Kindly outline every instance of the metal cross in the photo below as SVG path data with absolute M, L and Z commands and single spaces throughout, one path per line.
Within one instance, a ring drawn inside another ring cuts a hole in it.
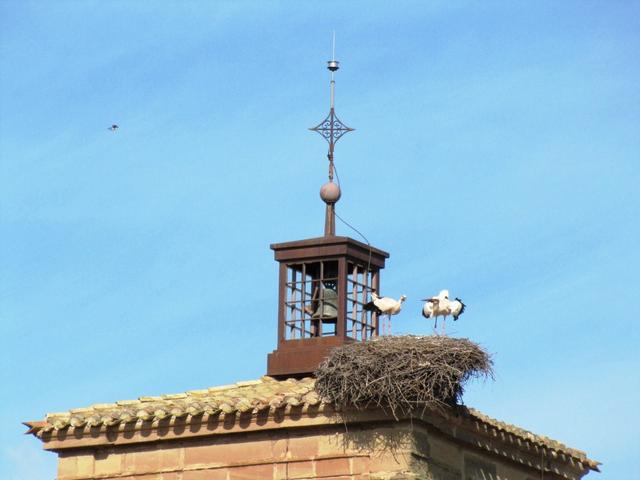
M 319 133 L 329 144 L 329 150 L 327 155 L 329 162 L 329 181 L 333 180 L 334 167 L 333 163 L 334 153 L 334 148 L 335 144 L 344 134 L 354 130 L 341 122 L 335 113 L 334 105 L 335 99 L 335 81 L 334 74 L 339 68 L 339 63 L 335 58 L 335 31 L 333 38 L 332 60 L 327 62 L 327 69 L 331 72 L 330 93 L 330 111 L 327 117 L 315 127 L 308 129 Z
M 331 108 L 330 112 L 324 120 L 315 127 L 308 129 L 314 131 L 315 131 L 321 135 L 327 140 L 330 146 L 330 150 L 333 150 L 333 146 L 345 133 L 355 130 L 346 126 L 337 116 L 333 108 Z

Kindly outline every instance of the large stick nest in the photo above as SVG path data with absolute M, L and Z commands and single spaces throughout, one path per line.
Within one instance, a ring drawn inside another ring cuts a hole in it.
M 379 406 L 396 417 L 419 409 L 438 408 L 458 405 L 461 401 L 464 383 L 473 378 L 493 378 L 491 356 L 478 345 L 470 340 L 443 336 L 396 336 L 392 337 L 380 337 L 372 341 L 356 342 L 336 348 L 327 359 L 317 368 L 315 387 L 319 394 L 340 408 L 354 408 L 360 410 Z

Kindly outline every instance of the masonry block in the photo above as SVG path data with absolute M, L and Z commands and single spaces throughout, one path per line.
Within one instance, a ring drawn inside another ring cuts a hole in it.
M 296 461 L 294 462 L 288 462 L 288 476 L 287 478 L 292 480 L 297 479 L 308 479 L 315 478 L 314 461 Z
M 263 464 L 259 465 L 255 465 L 239 467 L 234 467 L 229 469 L 229 475 L 228 480 L 271 480 L 273 477 L 273 471 L 274 469 L 272 464 Z
M 350 475 L 346 475 L 342 476 L 334 477 L 336 476 L 329 477 L 325 477 L 321 479 L 323 480 L 354 480 L 354 477 Z
M 181 480 L 228 480 L 228 470 L 224 468 L 219 469 L 199 470 L 186 471 L 182 472 Z
M 288 478 L 288 465 L 285 463 L 275 463 L 274 466 L 273 476 L 273 480 L 287 480 Z
M 360 456 L 351 458 L 351 474 L 367 474 L 370 472 L 371 464 L 371 459 L 367 456 Z
M 95 461 L 93 453 L 87 453 L 85 454 L 80 454 L 76 456 L 76 476 L 90 476 L 93 474 Z
M 75 456 L 68 456 L 60 455 L 58 463 L 58 471 L 57 469 L 58 480 L 64 480 L 68 478 L 76 476 L 77 466 L 77 460 Z
M 125 453 L 116 453 L 109 451 L 102 451 L 95 454 L 94 467 L 94 475 L 105 475 L 123 473 Z
M 459 446 L 451 442 L 444 441 L 439 439 L 431 439 L 430 444 L 431 447 L 430 452 L 430 456 L 437 459 L 440 462 L 449 465 L 460 465 L 462 462 L 462 452 Z
M 137 449 L 126 453 L 124 471 L 128 473 L 131 472 L 139 473 L 152 472 L 165 469 L 178 469 L 182 466 L 181 457 L 182 449 L 177 446 L 172 448 Z
M 317 436 L 292 436 L 289 438 L 288 449 L 288 458 L 293 459 L 311 459 L 319 455 L 319 442 Z
M 182 473 L 174 472 L 170 472 L 172 473 L 163 473 L 161 476 L 161 480 L 182 480 Z
M 369 462 L 369 469 L 371 473 L 384 472 L 396 472 L 406 470 L 409 465 L 409 460 L 406 452 L 376 452 L 376 454 L 371 456 Z
M 318 478 L 346 475 L 351 474 L 351 462 L 349 458 L 334 458 L 332 459 L 319 459 L 315 461 L 315 473 Z
M 235 440 L 231 441 L 227 439 L 218 439 L 211 441 L 189 444 L 184 446 L 184 466 L 190 466 L 198 465 L 203 466 L 224 466 L 237 463 L 259 462 L 265 460 L 274 461 L 272 460 L 284 459 L 286 442 L 275 442 L 270 439 L 264 438 L 256 441 L 248 438 L 243 441 Z
M 317 439 L 318 451 L 318 456 L 325 456 L 343 453 L 347 453 L 345 437 L 343 433 L 339 433 L 327 433 L 322 435 L 318 435 Z

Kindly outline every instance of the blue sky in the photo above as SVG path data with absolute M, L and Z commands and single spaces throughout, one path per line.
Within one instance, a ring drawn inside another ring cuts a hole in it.
M 594 478 L 632 478 L 638 471 L 630 459 L 640 457 L 640 424 L 639 329 L 635 317 L 640 281 L 638 190 L 640 168 L 640 1 L 450 2 L 206 2 L 24 2 L 0 1 L 0 319 L 2 394 L 0 398 L 0 477 L 10 480 L 55 477 L 55 455 L 41 451 L 38 440 L 24 436 L 20 421 L 40 419 L 48 412 L 147 395 L 177 392 L 255 378 L 265 374 L 266 354 L 275 348 L 277 268 L 268 244 L 321 235 L 324 209 L 317 192 L 326 179 L 326 143 L 306 128 L 316 125 L 328 112 L 328 61 L 332 29 L 337 35 L 337 113 L 346 124 L 358 129 L 339 141 L 335 155 L 344 193 L 337 210 L 376 246 L 392 253 L 381 281 L 384 295 L 409 295 L 403 311 L 394 321 L 394 332 L 428 334 L 432 326 L 421 317 L 419 299 L 445 288 L 468 303 L 468 310 L 448 333 L 477 340 L 495 355 L 496 381 L 470 385 L 464 401 L 488 414 L 582 449 L 605 465 Z M 338 234 L 357 236 L 339 223 Z M 114 134 L 106 129 L 114 122 L 122 127 Z

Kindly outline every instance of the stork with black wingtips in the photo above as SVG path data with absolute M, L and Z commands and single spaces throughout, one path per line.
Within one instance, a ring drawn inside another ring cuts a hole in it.
M 434 318 L 434 332 L 437 333 L 437 323 L 438 317 L 443 316 L 442 327 L 442 334 L 445 335 L 446 325 L 446 319 L 448 315 L 451 315 L 455 322 L 465 310 L 466 305 L 462 301 L 460 298 L 456 297 L 453 301 L 449 300 L 449 290 L 441 290 L 437 296 L 424 299 L 425 304 L 423 305 L 422 314 L 426 319 Z
M 391 335 L 391 316 L 397 314 L 401 311 L 402 303 L 407 299 L 406 295 L 401 295 L 398 300 L 388 297 L 380 297 L 374 292 L 371 293 L 372 300 L 363 306 L 364 310 L 373 311 L 379 315 L 383 315 L 387 316 L 388 330 L 387 334 Z M 381 333 L 385 334 L 385 326 L 383 321 L 383 332 Z

